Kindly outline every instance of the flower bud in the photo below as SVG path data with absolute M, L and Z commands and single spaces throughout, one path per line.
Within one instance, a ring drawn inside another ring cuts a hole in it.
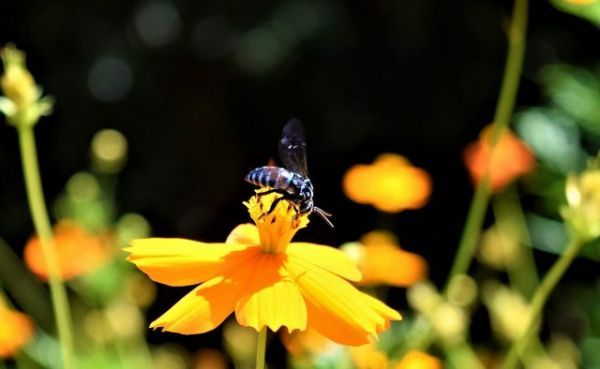
M 0 88 L 5 97 L 0 97 L 0 111 L 6 115 L 10 124 L 16 126 L 23 125 L 30 126 L 35 124 L 39 120 L 40 116 L 48 114 L 51 110 L 52 106 L 52 101 L 49 97 L 41 98 L 42 92 L 40 87 L 36 85 L 35 80 L 27 69 L 25 63 L 25 54 L 12 45 L 8 45 L 0 51 L 0 57 L 4 65 L 4 72 L 0 79 Z
M 566 183 L 566 191 L 567 205 L 562 209 L 561 214 L 574 233 L 585 241 L 588 241 L 600 236 L 600 170 L 596 168 L 592 168 L 579 175 L 572 174 L 568 177 Z

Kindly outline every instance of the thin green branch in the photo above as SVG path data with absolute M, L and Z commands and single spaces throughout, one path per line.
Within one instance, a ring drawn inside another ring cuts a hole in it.
M 525 37 L 527 25 L 528 7 L 528 0 L 515 0 L 512 18 L 508 34 L 508 50 L 503 79 L 494 117 L 490 139 L 490 151 L 493 151 L 502 133 L 509 124 L 514 108 L 521 75 L 525 48 Z M 489 170 L 489 165 L 484 175 L 477 184 L 459 244 L 458 251 L 446 283 L 446 290 L 450 281 L 457 275 L 467 273 L 474 255 L 491 194 Z
M 60 274 L 59 262 L 55 250 L 52 246 L 53 238 L 51 226 L 43 194 L 39 171 L 39 167 L 33 127 L 25 124 L 21 124 L 17 126 L 22 159 L 22 163 L 26 185 L 27 195 L 35 229 L 40 241 L 49 272 L 49 280 L 50 290 L 61 349 L 64 369 L 75 369 L 75 362 L 73 344 L 72 328 L 69 305 L 66 290 Z
M 506 267 L 510 283 L 529 300 L 539 284 L 539 279 L 536 266 L 534 260 L 529 233 L 519 198 L 514 186 L 511 186 L 502 193 L 497 196 L 492 202 L 492 206 L 497 225 L 500 231 L 508 234 L 516 239 L 517 243 L 517 249 Z
M 536 332 L 536 323 L 539 321 L 542 310 L 549 296 L 568 268 L 579 253 L 584 243 L 576 237 L 573 237 L 564 252 L 547 273 L 533 297 L 531 302 L 530 307 L 526 321 L 526 325 L 523 332 L 519 338 L 513 342 L 502 364 L 501 369 L 511 369 L 515 368 L 518 362 L 519 358 L 525 350 L 530 342 L 532 337 Z

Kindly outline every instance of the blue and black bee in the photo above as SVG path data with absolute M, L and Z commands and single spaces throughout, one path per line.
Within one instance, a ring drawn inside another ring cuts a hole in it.
M 257 186 L 266 187 L 270 190 L 258 194 L 278 193 L 283 195 L 274 201 L 268 213 L 272 212 L 280 201 L 285 199 L 294 205 L 298 215 L 315 212 L 320 216 L 333 228 L 333 224 L 328 218 L 330 214 L 314 205 L 314 191 L 312 183 L 308 176 L 306 161 L 306 145 L 302 123 L 296 119 L 291 119 L 283 128 L 282 137 L 279 143 L 279 154 L 285 168 L 273 166 L 265 166 L 253 169 L 245 177 L 246 181 Z

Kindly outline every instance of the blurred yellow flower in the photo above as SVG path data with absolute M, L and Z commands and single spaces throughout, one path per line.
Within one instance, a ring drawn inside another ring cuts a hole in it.
M 429 175 L 422 169 L 415 167 L 404 157 L 396 154 L 382 154 L 371 164 L 358 164 L 348 169 L 343 179 L 343 188 L 348 198 L 360 204 L 369 204 L 382 211 L 394 213 L 409 209 L 418 209 L 425 205 L 431 193 L 431 180 Z
M 54 241 L 52 246 L 55 248 L 60 268 L 60 272 L 63 279 L 71 279 L 90 272 L 105 264 L 114 255 L 114 251 L 110 244 L 110 238 L 103 236 L 97 236 L 89 233 L 84 229 L 72 221 L 62 221 L 54 226 Z M 29 269 L 41 278 L 45 280 L 49 279 L 49 271 L 42 250 L 41 242 L 37 236 L 34 236 L 29 239 L 24 249 L 24 260 Z
M 535 163 L 535 159 L 532 152 L 527 145 L 507 129 L 500 137 L 493 151 L 491 150 L 489 142 L 491 129 L 491 126 L 486 126 L 482 131 L 479 137 L 478 141 L 472 143 L 467 146 L 464 152 L 464 159 L 468 170 L 474 183 L 482 179 L 489 165 L 490 187 L 495 191 L 500 190 L 518 177 L 531 171 L 534 167 Z
M 217 327 L 234 311 L 239 325 L 251 327 L 258 331 L 268 326 L 273 332 L 284 326 L 288 331 L 301 330 L 311 327 L 324 336 L 340 344 L 357 345 L 368 343 L 370 339 L 389 327 L 390 321 L 402 319 L 400 314 L 374 298 L 359 291 L 347 281 L 358 281 L 362 277 L 355 264 L 338 249 L 310 243 L 289 243 L 295 233 L 308 225 L 308 215 L 298 216 L 287 201 L 280 201 L 272 213 L 264 213 L 280 195 L 274 194 L 254 196 L 245 204 L 255 224 L 242 224 L 235 228 L 224 243 L 205 243 L 179 239 L 165 239 L 155 238 L 134 240 L 126 251 L 130 253 L 128 259 L 155 281 L 172 286 L 185 286 L 201 283 L 158 319 L 151 323 L 150 327 L 183 334 L 195 334 L 207 332 Z
M 7 307 L 0 301 L 0 359 L 12 357 L 13 354 L 30 341 L 34 333 L 34 325 L 32 321 L 27 315 Z
M 416 254 L 402 250 L 398 243 L 397 239 L 392 233 L 385 231 L 373 231 L 364 235 L 358 243 L 350 243 L 342 246 L 342 250 L 354 259 L 363 275 L 362 280 L 358 281 L 357 284 L 366 285 L 385 284 L 393 286 L 405 287 L 410 286 L 425 279 L 427 275 L 427 263 L 424 258 Z
M 500 336 L 510 341 L 514 340 L 521 336 L 526 327 L 527 322 L 524 317 L 528 316 L 530 307 L 524 297 L 517 292 L 495 281 L 490 281 L 485 284 L 483 290 L 483 301 L 489 310 L 493 330 Z
M 398 364 L 394 365 L 392 369 L 442 369 L 443 367 L 442 363 L 439 359 L 424 352 L 420 351 L 412 350 L 407 353 Z
M 577 235 L 585 240 L 590 240 L 600 236 L 600 169 L 591 168 L 578 175 L 571 175 L 567 178 L 566 187 L 566 192 L 567 206 L 562 209 L 561 213 L 571 228 Z

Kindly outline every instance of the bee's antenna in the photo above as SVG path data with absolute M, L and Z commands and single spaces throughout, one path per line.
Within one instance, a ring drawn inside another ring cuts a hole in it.
M 317 207 L 313 207 L 313 211 L 317 213 L 331 228 L 335 228 L 333 224 L 328 218 L 332 216 L 333 215 Z

